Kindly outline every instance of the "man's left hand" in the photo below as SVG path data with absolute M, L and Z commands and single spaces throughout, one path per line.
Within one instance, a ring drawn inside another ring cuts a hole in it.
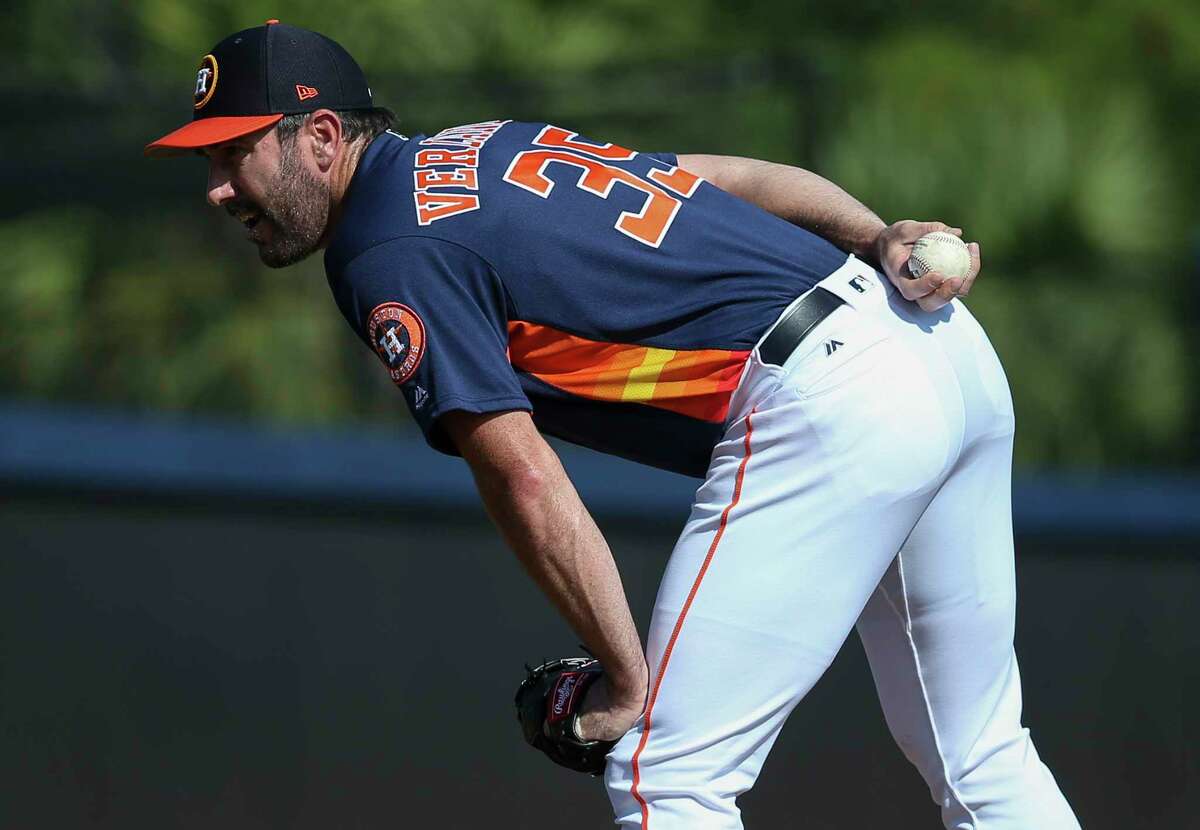
M 581 740 L 617 741 L 634 725 L 642 713 L 646 702 L 646 692 L 644 684 L 640 691 L 632 690 L 623 695 L 614 692 L 611 687 L 609 675 L 605 674 L 589 688 L 581 708 L 577 723 L 577 730 Z
M 638 718 L 644 702 L 645 679 L 622 685 L 612 683 L 594 658 L 562 658 L 529 669 L 515 696 L 517 717 L 527 742 L 544 753 L 557 764 L 596 776 L 603 774 L 606 755 Z M 618 687 L 632 690 L 625 694 L 613 693 Z

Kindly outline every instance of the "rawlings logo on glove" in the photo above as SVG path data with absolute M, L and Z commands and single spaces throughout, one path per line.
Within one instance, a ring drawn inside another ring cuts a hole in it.
M 579 739 L 578 726 L 579 709 L 587 690 L 604 672 L 596 659 L 579 657 L 554 660 L 531 669 L 527 667 L 528 677 L 518 686 L 514 702 L 525 739 L 530 745 L 540 750 L 556 763 L 574 770 L 597 776 L 603 774 L 606 756 L 616 741 L 587 741 Z

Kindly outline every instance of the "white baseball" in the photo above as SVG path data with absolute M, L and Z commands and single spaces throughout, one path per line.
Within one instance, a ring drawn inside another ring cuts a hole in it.
M 930 271 L 935 271 L 949 277 L 965 277 L 970 273 L 971 261 L 969 248 L 959 237 L 944 231 L 937 231 L 922 236 L 914 243 L 908 263 L 909 272 L 915 277 L 920 277 Z

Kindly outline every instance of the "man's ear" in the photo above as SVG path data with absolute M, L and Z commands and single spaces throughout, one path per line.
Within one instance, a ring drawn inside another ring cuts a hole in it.
M 336 113 L 328 109 L 321 109 L 314 112 L 307 122 L 305 131 L 311 142 L 314 158 L 322 171 L 327 171 L 332 165 L 343 143 L 342 125 Z

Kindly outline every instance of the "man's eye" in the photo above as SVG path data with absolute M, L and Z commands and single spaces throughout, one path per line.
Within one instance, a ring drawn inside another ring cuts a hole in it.
M 222 164 L 240 163 L 250 152 L 252 148 L 238 145 L 225 145 L 197 150 L 197 154 Z

